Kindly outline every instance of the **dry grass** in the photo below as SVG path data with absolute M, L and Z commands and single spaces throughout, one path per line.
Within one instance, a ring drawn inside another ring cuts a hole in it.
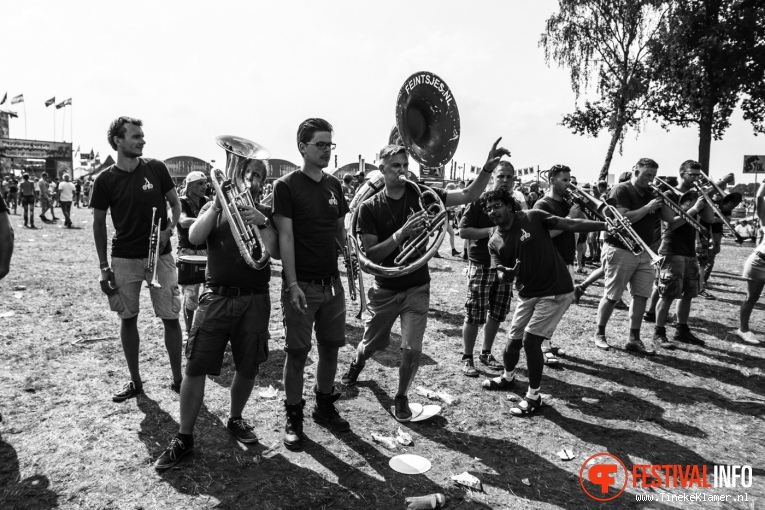
M 405 497 L 442 491 L 454 497 L 449 508 L 477 509 L 482 508 L 690 508 L 689 504 L 636 503 L 634 495 L 649 489 L 631 489 L 615 503 L 601 505 L 588 498 L 579 486 L 579 468 L 586 457 L 608 450 L 628 463 L 749 464 L 756 466 L 755 484 L 749 489 L 717 491 L 749 494 L 749 503 L 702 505 L 706 508 L 765 508 L 763 483 L 765 388 L 762 348 L 747 346 L 732 335 L 745 285 L 738 274 L 752 247 L 725 244 L 711 285 L 718 301 L 695 300 L 691 326 L 708 342 L 705 348 L 686 347 L 648 359 L 616 349 L 606 354 L 591 346 L 597 300 L 587 296 L 567 313 L 554 339 L 569 352 L 560 370 L 546 369 L 542 392 L 552 395 L 545 413 L 530 419 L 514 419 L 508 412 L 514 393 L 481 391 L 480 380 L 464 378 L 459 371 L 464 293 L 463 261 L 449 258 L 432 261 L 433 293 L 422 367 L 415 383 L 460 397 L 435 420 L 405 427 L 416 442 L 408 451 L 430 458 L 434 467 L 424 475 L 401 475 L 387 467 L 392 453 L 370 439 L 370 432 L 393 433 L 399 425 L 386 413 L 395 390 L 399 355 L 396 348 L 380 354 L 364 369 L 357 387 L 345 390 L 339 407 L 354 429 L 349 433 L 335 436 L 307 420 L 310 443 L 303 453 L 288 452 L 281 444 L 282 408 L 280 401 L 253 397 L 245 412 L 261 439 L 260 445 L 245 449 L 224 430 L 233 367 L 228 357 L 222 376 L 208 380 L 205 403 L 196 428 L 195 455 L 167 473 L 157 474 L 151 465 L 178 429 L 178 397 L 168 389 L 169 369 L 163 344 L 161 321 L 153 318 L 144 292 L 139 327 L 142 340 L 141 361 L 147 395 L 116 405 L 110 395 L 126 381 L 126 371 L 118 337 L 118 325 L 96 283 L 97 267 L 88 210 L 74 210 L 74 221 L 83 230 L 67 230 L 48 225 L 37 231 L 22 229 L 19 215 L 12 218 L 18 235 L 11 274 L 0 284 L 1 312 L 14 311 L 15 315 L 0 319 L 0 408 L 4 417 L 0 430 L 0 509 L 80 508 L 101 509 L 207 508 L 240 509 L 402 508 Z M 274 338 L 270 360 L 264 365 L 257 385 L 281 389 L 282 339 Z M 348 346 L 340 351 L 342 372 L 363 332 L 353 310 L 348 319 Z M 484 492 L 458 490 L 449 477 L 467 470 L 482 480 Z M 608 327 L 609 338 L 618 346 L 627 333 L 626 313 L 617 311 Z M 754 331 L 765 332 L 762 307 L 757 306 L 752 324 Z M 555 453 L 563 447 L 574 450 L 575 460 L 562 462 Z M 271 328 L 277 330 L 281 312 L 275 306 Z M 683 494 L 681 489 L 659 489 L 656 493 Z M 520 369 L 522 382 L 516 393 L 525 391 L 525 371 Z M 277 282 L 274 278 L 272 302 L 278 303 Z M 582 397 L 598 399 L 597 405 L 583 402 Z M 314 376 L 309 373 L 305 388 L 311 388 Z M 504 333 L 494 348 L 499 356 Z

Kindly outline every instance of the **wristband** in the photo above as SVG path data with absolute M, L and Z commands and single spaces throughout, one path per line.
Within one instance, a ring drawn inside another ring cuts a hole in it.
M 287 288 L 288 290 L 292 287 L 298 285 L 298 282 L 297 281 L 293 281 L 293 282 L 289 284 Z
M 107 262 L 101 262 L 99 267 L 103 270 L 109 268 L 109 263 Z
M 482 171 L 490 174 L 493 173 L 493 170 L 488 170 L 484 167 L 482 170 Z

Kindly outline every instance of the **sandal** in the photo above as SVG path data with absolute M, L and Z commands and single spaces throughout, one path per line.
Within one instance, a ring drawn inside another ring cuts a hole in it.
M 543 351 L 544 363 L 545 365 L 554 366 L 555 366 L 559 365 L 559 361 L 555 354 L 551 351 Z
M 482 387 L 489 390 L 502 390 L 509 389 L 513 386 L 515 379 L 514 377 L 510 380 L 505 379 L 502 375 L 494 378 L 483 380 Z
M 541 410 L 542 406 L 542 401 L 541 396 L 537 400 L 526 398 L 510 409 L 510 413 L 515 416 L 521 417 L 530 416 L 535 414 Z

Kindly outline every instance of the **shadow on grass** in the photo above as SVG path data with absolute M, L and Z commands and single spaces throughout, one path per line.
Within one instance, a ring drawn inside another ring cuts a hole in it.
M 390 344 L 386 349 L 375 352 L 371 359 L 388 368 L 399 367 L 401 360 L 401 344 L 402 338 L 400 334 L 390 333 Z M 346 335 L 347 341 L 347 346 L 353 347 L 354 353 L 363 338 L 363 329 L 346 325 L 346 329 L 361 330 L 361 334 Z M 439 364 L 432 358 L 423 352 L 420 354 L 420 366 L 429 366 Z M 338 374 L 346 368 L 338 365 Z
M 37 474 L 21 479 L 18 457 L 15 449 L 0 436 L 0 508 L 7 509 L 28 509 L 33 510 L 53 508 L 58 508 L 58 495 L 53 491 L 49 489 L 50 481 L 45 475 Z

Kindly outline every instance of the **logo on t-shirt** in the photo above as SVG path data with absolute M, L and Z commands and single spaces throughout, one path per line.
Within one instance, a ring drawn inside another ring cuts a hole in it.
M 531 237 L 531 234 L 523 229 L 521 229 L 522 234 L 520 238 L 521 242 L 525 241 Z
M 153 189 L 153 187 L 154 187 L 150 181 L 145 177 L 145 183 L 142 187 L 143 190 L 146 191 Z
M 330 191 L 331 196 L 329 200 L 329 204 L 332 206 L 338 206 L 339 204 L 337 199 L 332 191 Z

